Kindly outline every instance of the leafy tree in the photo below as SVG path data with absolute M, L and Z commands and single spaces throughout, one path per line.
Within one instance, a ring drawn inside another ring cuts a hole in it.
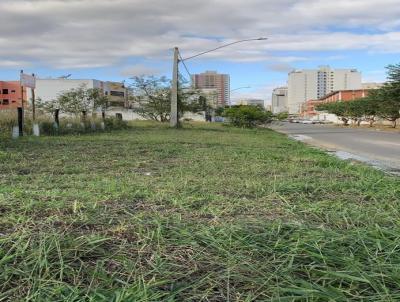
M 392 122 L 394 129 L 397 125 L 397 121 L 400 117 L 400 92 L 396 86 L 392 84 L 388 83 L 382 88 L 377 90 L 372 93 L 371 97 L 374 101 L 376 105 L 376 110 L 378 116 Z
M 260 106 L 256 106 L 238 105 L 240 106 L 235 106 L 227 108 L 223 111 L 223 116 L 227 118 L 229 123 L 235 127 L 248 128 L 253 128 L 259 125 L 269 123 L 272 121 L 273 114 L 271 112 L 263 110 Z
M 371 128 L 376 121 L 377 113 L 377 109 L 376 102 L 373 97 L 369 96 L 359 100 L 360 102 L 360 104 L 363 108 L 364 120 L 368 122 Z
M 133 82 L 131 87 L 135 96 L 133 100 L 135 105 L 133 109 L 141 116 L 147 119 L 163 122 L 169 121 L 170 117 L 171 103 L 171 81 L 165 77 L 145 76 L 136 76 L 132 78 Z M 191 112 L 196 113 L 208 110 L 209 106 L 205 97 L 200 91 L 186 87 L 184 85 L 182 80 L 178 90 L 178 113 L 181 118 L 185 112 Z
M 93 105 L 93 112 L 97 110 L 95 109 L 101 109 L 102 113 L 106 111 L 109 105 L 109 97 L 103 94 L 105 93 L 101 90 L 102 89 L 97 88 L 91 88 L 86 90 L 86 97 L 91 104 Z
M 136 106 L 133 107 L 134 111 L 144 118 L 164 122 L 168 121 L 170 117 L 171 82 L 165 77 L 157 77 L 151 76 L 147 77 L 141 76 L 136 76 L 132 78 L 133 82 L 131 86 L 134 96 L 135 94 L 133 101 Z
M 68 90 L 58 95 L 56 99 L 47 102 L 40 99 L 37 100 L 37 104 L 38 108 L 50 113 L 54 113 L 58 109 L 64 113 L 76 115 L 83 114 L 84 118 L 89 112 L 93 113 L 99 108 L 103 111 L 107 110 L 108 104 L 108 97 L 104 95 L 103 91 L 98 88 L 94 88 L 86 89 L 85 84 L 77 88 Z
M 348 125 L 349 119 L 350 119 L 347 107 L 345 102 L 333 102 L 331 103 L 326 103 L 316 106 L 316 109 L 322 111 L 326 111 L 330 113 L 334 114 L 345 124 L 343 125 Z

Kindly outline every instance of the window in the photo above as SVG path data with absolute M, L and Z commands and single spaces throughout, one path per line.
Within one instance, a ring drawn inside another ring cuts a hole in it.
M 3 99 L 3 105 L 9 105 L 9 100 L 7 99 Z
M 2 92 L 2 94 L 8 94 L 8 89 L 3 89 Z
M 11 93 L 15 93 L 16 91 L 15 90 L 11 90 Z

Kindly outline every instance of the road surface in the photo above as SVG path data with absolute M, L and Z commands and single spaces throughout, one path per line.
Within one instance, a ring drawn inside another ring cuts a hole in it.
M 366 162 L 372 165 L 389 171 L 395 173 L 400 173 L 400 131 L 380 131 L 375 129 L 357 128 L 346 128 L 333 125 L 322 125 L 302 124 L 283 122 L 276 122 L 270 128 L 287 134 L 294 138 L 316 146 L 321 147 L 330 151 L 335 151 L 339 157 L 346 158 L 351 158 Z

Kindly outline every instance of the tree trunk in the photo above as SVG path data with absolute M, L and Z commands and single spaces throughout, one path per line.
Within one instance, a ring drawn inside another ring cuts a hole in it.
M 373 127 L 374 121 L 375 123 L 374 119 L 371 119 L 369 122 L 369 127 Z

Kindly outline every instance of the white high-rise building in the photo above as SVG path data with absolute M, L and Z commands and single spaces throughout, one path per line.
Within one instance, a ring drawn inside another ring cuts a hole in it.
M 280 87 L 274 89 L 272 95 L 272 111 L 275 115 L 276 114 L 283 112 L 288 112 L 288 87 Z
M 361 73 L 354 69 L 332 69 L 328 66 L 322 66 L 316 69 L 295 70 L 289 73 L 288 84 L 288 110 L 290 114 L 299 114 L 302 104 L 309 100 L 316 100 L 334 91 L 343 90 L 356 90 L 362 88 L 361 79 Z

